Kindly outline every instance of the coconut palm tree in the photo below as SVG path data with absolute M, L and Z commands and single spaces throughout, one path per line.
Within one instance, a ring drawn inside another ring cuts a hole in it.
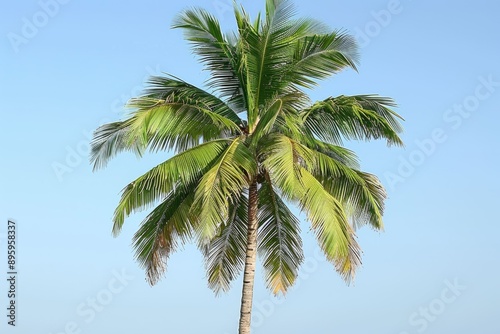
M 304 257 L 298 219 L 288 206 L 295 206 L 305 214 L 324 254 L 346 281 L 350 281 L 360 263 L 360 251 L 354 229 L 367 223 L 379 231 L 383 227 L 382 216 L 386 194 L 377 177 L 360 170 L 355 153 L 342 146 L 343 140 L 385 139 L 389 145 L 401 145 L 399 117 L 392 109 L 392 99 L 371 95 L 329 97 L 317 102 L 311 102 L 304 90 L 312 88 L 320 81 L 346 68 L 356 69 L 357 51 L 355 40 L 343 31 L 333 31 L 323 24 L 311 19 L 296 19 L 293 5 L 287 0 L 267 0 L 265 14 L 252 21 L 244 9 L 235 5 L 237 32 L 224 35 L 216 18 L 203 9 L 185 10 L 177 18 L 172 27 L 181 29 L 210 75 L 205 89 L 199 88 L 171 75 L 153 76 L 145 93 L 127 103 L 132 111 L 126 119 L 101 126 L 96 130 L 92 143 L 91 160 L 95 169 L 101 168 L 120 151 L 132 151 L 139 155 L 146 151 L 173 151 L 175 155 L 139 177 L 124 188 L 113 218 L 113 234 L 119 233 L 127 216 L 139 210 L 152 209 L 134 236 L 133 243 L 138 261 L 145 270 L 150 283 L 155 284 L 165 272 L 167 258 L 184 242 L 195 241 L 204 255 L 209 287 L 218 293 L 228 290 L 233 280 L 243 271 L 243 284 L 239 333 L 250 333 L 253 287 L 257 252 L 262 260 L 267 287 L 275 294 L 285 293 L 294 283 Z

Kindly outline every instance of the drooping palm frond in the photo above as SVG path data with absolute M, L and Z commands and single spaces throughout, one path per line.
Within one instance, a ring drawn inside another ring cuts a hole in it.
M 176 77 L 169 75 L 165 75 L 163 76 L 153 76 L 148 80 L 149 85 L 143 96 L 148 98 L 155 99 L 165 100 L 170 97 L 174 97 L 179 101 L 191 102 L 193 105 L 197 105 L 211 111 L 216 115 L 224 117 L 233 123 L 239 126 L 241 124 L 241 120 L 235 111 L 230 108 L 224 101 L 212 94 L 198 87 L 192 85 Z M 231 123 L 226 121 L 228 125 L 234 127 Z
M 372 174 L 360 171 L 356 171 L 360 179 L 359 184 L 352 184 L 351 192 L 348 198 L 347 204 L 350 209 L 351 215 L 353 219 L 353 227 L 358 228 L 367 224 L 376 230 L 384 230 L 383 218 L 384 208 L 385 207 L 384 202 L 387 197 L 387 194 L 378 177 Z M 333 189 L 330 185 L 327 189 Z M 333 179 L 332 183 L 336 181 Z M 332 190 L 331 193 L 335 194 Z
M 304 144 L 309 148 L 319 152 L 337 161 L 350 168 L 356 169 L 360 168 L 359 160 L 356 154 L 352 151 L 344 147 L 326 143 L 316 139 L 312 139 Z
M 140 227 L 134 236 L 133 241 L 136 258 L 139 263 L 146 271 L 149 283 L 153 285 L 159 280 L 165 271 L 168 258 L 176 249 L 179 242 L 184 243 L 190 238 L 197 221 L 196 217 L 190 215 L 190 208 L 192 204 L 194 196 L 193 190 L 195 189 L 194 183 L 186 187 L 181 186 L 170 192 L 165 198 L 143 221 Z
M 186 38 L 192 45 L 194 53 L 198 55 L 201 61 L 210 72 L 211 75 L 208 82 L 208 86 L 220 94 L 221 98 L 225 99 L 237 112 L 245 111 L 245 95 L 242 86 L 244 80 L 240 72 L 240 62 L 239 55 L 236 51 L 236 43 L 223 34 L 218 20 L 210 13 L 202 9 L 193 9 L 182 12 L 176 19 L 172 28 L 179 28 L 183 29 Z
M 244 123 L 233 110 L 225 103 L 213 95 L 201 89 L 191 85 L 177 78 L 168 75 L 152 77 L 149 82 L 149 87 L 143 95 L 130 101 L 127 106 L 134 110 L 127 120 L 104 124 L 95 131 L 91 146 L 91 153 L 90 160 L 96 170 L 106 166 L 107 162 L 117 154 L 124 151 L 131 151 L 140 156 L 148 148 L 153 151 L 174 149 L 175 151 L 180 152 L 195 146 L 199 143 L 240 134 Z
M 400 133 L 403 131 L 402 124 L 399 122 L 404 120 L 401 116 L 392 110 L 393 107 L 397 107 L 397 105 L 393 99 L 387 97 L 383 97 L 376 95 L 356 95 L 351 97 L 364 109 L 374 111 L 378 115 L 382 117 L 391 127 L 395 132 Z
M 319 244 L 326 256 L 326 258 L 334 264 L 339 274 L 348 282 L 352 281 L 356 269 L 361 263 L 361 251 L 356 239 L 355 234 L 349 223 L 341 202 L 331 195 L 316 178 L 305 169 L 301 168 L 300 172 L 304 190 L 303 196 L 300 200 L 301 209 L 307 213 L 307 216 L 315 233 Z
M 228 219 L 229 213 L 229 209 L 233 199 L 241 193 L 250 183 L 256 174 L 257 168 L 257 162 L 251 151 L 247 147 L 242 139 L 239 137 L 232 141 L 226 149 L 220 155 L 209 170 L 208 169 L 200 179 L 195 194 L 195 198 L 193 209 L 198 211 L 201 223 L 197 232 L 201 243 L 208 243 L 216 234 L 221 224 Z
M 240 41 L 238 45 L 240 53 L 245 55 L 241 59 L 241 66 L 246 79 L 245 85 L 248 92 L 248 119 L 251 133 L 258 122 L 263 107 L 276 96 L 280 96 L 292 89 L 287 80 L 287 66 L 291 63 L 292 45 L 295 40 L 317 30 L 318 23 L 313 20 L 291 20 L 296 11 L 290 1 L 266 1 L 266 17 L 261 22 L 251 23 L 246 13 L 237 10 L 236 15 L 239 32 Z
M 230 288 L 231 282 L 239 275 L 243 268 L 245 259 L 247 238 L 248 198 L 242 193 L 237 199 L 231 202 L 227 221 L 220 227 L 220 230 L 207 246 L 202 247 L 205 258 L 208 282 L 210 288 L 217 294 L 221 292 L 227 292 Z
M 394 106 L 394 102 L 388 98 L 369 95 L 363 96 L 341 96 L 317 102 L 304 111 L 304 123 L 306 127 L 322 140 L 335 144 L 342 144 L 342 138 L 357 140 L 386 139 L 389 145 L 404 145 L 398 134 L 402 129 L 399 123 L 401 117 L 389 108 Z
M 258 123 L 251 135 L 251 142 L 250 144 L 252 148 L 256 147 L 260 139 L 271 131 L 278 116 L 282 111 L 283 102 L 278 98 L 266 111 L 261 118 Z
M 170 77 L 153 77 L 150 81 L 150 87 L 143 96 L 131 100 L 127 106 L 135 110 L 130 118 L 131 138 L 138 138 L 153 151 L 174 149 L 177 153 L 203 142 L 232 136 L 241 133 L 242 121 L 226 104 L 214 96 L 194 86 L 188 84 L 178 79 Z
M 259 191 L 259 212 L 258 219 L 260 223 L 258 238 L 259 238 L 258 249 L 259 253 L 262 258 L 267 286 L 275 294 L 281 293 L 285 294 L 288 289 L 293 285 L 298 275 L 298 270 L 304 259 L 300 234 L 300 223 L 297 217 L 292 213 L 273 188 L 269 175 L 266 175 L 266 179 Z
M 261 160 L 262 168 L 269 174 L 272 181 L 279 190 L 286 200 L 297 200 L 303 192 L 297 195 L 297 191 L 302 188 L 302 184 L 300 172 L 301 163 L 309 165 L 312 169 L 313 158 L 299 145 L 296 145 L 292 139 L 282 134 L 274 133 L 264 138 L 267 139 L 260 144 L 259 159 Z
M 135 139 L 130 136 L 130 128 L 131 124 L 130 120 L 126 120 L 104 124 L 95 130 L 93 138 L 91 142 L 91 148 L 90 161 L 93 166 L 94 171 L 104 167 L 107 165 L 108 161 L 119 153 L 125 151 L 131 151 L 140 157 L 146 148 L 138 138 Z
M 157 205 L 143 221 L 134 238 L 135 257 L 145 269 L 151 284 L 156 283 L 166 269 L 166 261 L 177 246 L 190 239 L 197 242 L 204 255 L 209 286 L 217 293 L 226 291 L 245 265 L 241 326 L 249 329 L 256 247 L 263 262 L 266 286 L 276 294 L 286 292 L 295 282 L 303 257 L 299 222 L 287 205 L 297 205 L 306 216 L 321 248 L 343 278 L 349 282 L 360 264 L 360 250 L 356 240 L 355 229 L 366 224 L 378 230 L 383 228 L 382 216 L 386 194 L 377 177 L 361 170 L 356 155 L 342 146 L 343 140 L 385 139 L 389 145 L 402 145 L 400 116 L 391 109 L 396 106 L 392 99 L 373 95 L 339 96 L 312 103 L 305 91 L 331 75 L 348 68 L 357 69 L 358 51 L 354 38 L 342 31 L 334 31 L 314 19 L 295 19 L 295 8 L 290 0 L 266 0 L 265 15 L 258 15 L 254 21 L 241 6 L 234 5 L 237 32 L 225 35 L 216 17 L 202 9 L 186 9 L 176 19 L 172 27 L 181 29 L 210 76 L 205 91 L 169 74 L 151 77 L 145 93 L 126 104 L 132 110 L 125 120 L 104 125 L 96 130 L 92 143 L 91 160 L 95 170 L 102 167 L 119 152 L 130 151 L 140 155 L 147 150 L 154 151 L 172 150 L 176 155 L 148 171 L 124 188 L 113 218 L 113 234 L 119 234 L 127 215 Z
M 340 164 L 338 161 L 314 151 L 286 136 L 274 134 L 271 138 L 269 146 L 265 146 L 265 155 L 262 164 L 280 191 L 288 199 L 294 202 L 298 202 L 302 211 L 306 212 L 312 227 L 316 234 L 318 241 L 326 256 L 335 266 L 344 279 L 348 281 L 353 277 L 355 270 L 360 265 L 360 249 L 355 239 L 355 235 L 349 223 L 344 207 L 343 198 L 336 198 L 322 185 L 310 171 L 318 171 L 319 175 L 331 173 L 324 165 L 325 164 L 320 158 L 327 158 Z
M 155 167 L 138 178 L 125 187 L 122 192 L 121 198 L 115 212 L 113 220 L 113 234 L 117 235 L 120 231 L 124 222 L 125 218 L 133 212 L 142 210 L 154 204 L 175 189 L 179 184 L 186 185 L 199 180 L 203 172 L 215 162 L 228 146 L 231 141 L 227 139 L 221 139 L 201 144 L 196 147 L 180 153 Z

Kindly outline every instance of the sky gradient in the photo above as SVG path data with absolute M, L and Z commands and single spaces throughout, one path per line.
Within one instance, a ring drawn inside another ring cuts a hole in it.
M 102 123 L 124 117 L 123 103 L 140 93 L 148 76 L 168 72 L 201 87 L 207 77 L 178 30 L 169 29 L 173 19 L 184 7 L 204 7 L 216 15 L 227 32 L 234 27 L 230 0 L 130 1 L 30 0 L 6 4 L 0 15 L 0 49 L 2 62 L 0 80 L 1 125 L 0 222 L 0 275 L 6 275 L 6 227 L 9 217 L 18 223 L 18 315 L 16 328 L 8 327 L 5 315 L 0 313 L 0 333 L 74 334 L 79 333 L 189 333 L 236 334 L 241 288 L 241 275 L 229 293 L 216 298 L 207 287 L 202 258 L 192 244 L 172 256 L 164 280 L 150 288 L 133 256 L 131 238 L 146 212 L 129 217 L 119 238 L 111 237 L 111 218 L 123 186 L 168 157 L 171 153 L 151 154 L 140 160 L 126 153 L 115 158 L 106 169 L 93 173 L 87 158 L 92 131 Z M 453 5 L 428 1 L 330 1 L 310 0 L 296 3 L 299 15 L 317 18 L 336 29 L 342 28 L 357 36 L 362 57 L 358 73 L 349 70 L 321 83 L 310 95 L 315 100 L 330 96 L 374 93 L 394 98 L 400 106 L 396 109 L 405 119 L 404 148 L 387 148 L 383 142 L 350 142 L 346 145 L 358 152 L 363 170 L 377 174 L 388 190 L 383 234 L 364 228 L 358 231 L 358 240 L 364 252 L 363 263 L 353 284 L 347 286 L 319 252 L 306 222 L 302 224 L 306 260 L 297 286 L 284 298 L 273 298 L 265 288 L 261 269 L 257 269 L 253 325 L 254 334 L 279 333 L 427 334 L 500 334 L 499 309 L 500 250 L 498 213 L 500 180 L 498 176 L 500 83 L 500 45 L 498 41 L 500 3 L 491 0 L 455 1 Z M 263 6 L 263 1 L 244 0 L 240 3 L 254 16 Z M 0 305 L 6 315 L 8 282 L 0 279 Z

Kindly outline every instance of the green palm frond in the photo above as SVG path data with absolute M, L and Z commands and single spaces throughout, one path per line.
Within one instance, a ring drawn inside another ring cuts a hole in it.
M 403 142 L 398 135 L 402 130 L 399 120 L 403 119 L 389 108 L 394 106 L 392 99 L 377 96 L 367 95 L 362 96 L 341 96 L 334 98 L 330 98 L 323 101 L 317 102 L 312 106 L 304 111 L 305 126 L 315 135 L 321 139 L 334 144 L 338 144 L 342 143 L 342 138 L 360 140 L 378 139 L 382 138 L 386 139 L 388 144 L 402 146 Z
M 228 291 L 233 280 L 239 275 L 243 268 L 245 259 L 247 238 L 248 198 L 242 194 L 235 200 L 230 205 L 228 219 L 220 228 L 219 232 L 203 249 L 205 260 L 209 287 L 217 293 Z
M 314 158 L 313 168 L 309 170 L 328 192 L 346 208 L 354 226 L 358 227 L 368 223 L 375 229 L 383 229 L 382 217 L 386 195 L 385 191 L 377 178 L 373 175 L 359 171 L 346 165 L 341 161 L 332 156 L 319 151 L 311 150 L 307 152 Z M 305 146 L 303 150 L 308 150 Z
M 146 151 L 173 151 L 176 155 L 148 171 L 124 188 L 113 218 L 113 232 L 115 236 L 121 231 L 125 218 L 134 212 L 156 206 L 143 221 L 133 239 L 136 259 L 146 271 L 150 283 L 155 284 L 165 271 L 167 259 L 178 246 L 189 240 L 196 241 L 204 256 L 209 286 L 217 293 L 225 292 L 245 266 L 243 325 L 250 323 L 248 302 L 255 265 L 255 244 L 262 260 L 267 287 L 276 294 L 285 293 L 294 283 L 303 258 L 299 221 L 287 206 L 296 205 L 305 214 L 326 257 L 346 281 L 350 281 L 361 262 L 354 229 L 367 224 L 378 230 L 383 229 L 382 218 L 386 193 L 377 177 L 361 170 L 356 155 L 341 145 L 344 140 L 385 139 L 389 145 L 402 146 L 400 117 L 393 109 L 396 105 L 392 99 L 374 95 L 340 96 L 312 102 L 305 91 L 332 75 L 349 68 L 356 70 L 358 51 L 354 38 L 340 30 L 334 31 L 314 19 L 295 19 L 295 7 L 290 0 L 266 0 L 266 11 L 254 20 L 235 2 L 234 8 L 237 30 L 234 34 L 224 34 L 216 17 L 202 9 L 186 9 L 174 21 L 173 28 L 181 29 L 209 75 L 206 91 L 169 74 L 151 77 L 143 94 L 130 100 L 127 106 L 132 110 L 126 119 L 100 126 L 94 134 L 90 159 L 95 170 L 105 166 L 119 152 L 130 151 L 140 156 Z
M 305 145 L 309 148 L 317 151 L 333 159 L 350 168 L 356 169 L 360 168 L 359 160 L 355 152 L 343 147 L 327 143 L 321 141 L 316 139 L 312 139 Z
M 288 76 L 290 76 L 289 80 L 295 84 L 306 88 L 310 88 L 317 84 L 317 80 L 325 79 L 347 67 L 355 69 L 358 58 L 357 46 L 353 37 L 341 31 L 318 35 L 308 35 L 296 41 L 294 47 L 292 62 L 289 68 Z
M 260 146 L 259 158 L 262 162 L 262 166 L 269 174 L 275 185 L 277 186 L 284 197 L 289 200 L 297 200 L 302 194 L 297 195 L 297 191 L 302 188 L 302 184 L 300 172 L 301 163 L 313 168 L 313 157 L 308 152 L 308 150 L 304 150 L 301 145 L 297 145 L 292 139 L 284 135 L 275 133 L 268 136 L 263 141 Z
M 319 170 L 318 174 L 321 175 L 321 171 L 325 174 L 331 172 L 324 167 L 324 163 L 320 158 L 335 160 L 312 150 L 285 136 L 275 134 L 263 151 L 267 152 L 262 164 L 281 193 L 289 200 L 299 203 L 302 211 L 306 212 L 312 227 L 316 234 L 318 241 L 328 260 L 335 264 L 337 270 L 347 282 L 352 278 L 356 269 L 360 263 L 360 250 L 355 238 L 354 232 L 348 221 L 342 200 L 333 196 L 329 192 L 309 170 L 314 171 Z
M 104 167 L 107 165 L 108 161 L 119 153 L 125 151 L 131 151 L 140 156 L 144 153 L 145 148 L 141 141 L 136 138 L 131 138 L 130 133 L 130 120 L 108 123 L 101 126 L 95 130 L 91 144 L 91 148 L 90 161 L 93 166 L 94 171 Z
M 365 172 L 357 171 L 360 182 L 357 184 L 352 184 L 348 201 L 347 204 L 350 209 L 354 227 L 358 228 L 368 223 L 372 227 L 377 230 L 384 230 L 383 218 L 384 208 L 385 207 L 384 202 L 387 197 L 387 194 L 383 186 L 377 176 Z M 329 189 L 334 189 L 330 185 Z M 332 190 L 331 194 L 335 194 Z M 332 183 L 336 181 L 333 179 Z
M 246 188 L 248 188 L 250 182 L 256 174 L 257 168 L 257 164 L 256 160 L 241 138 L 236 138 L 230 144 L 220 155 L 209 170 L 208 169 L 200 179 L 195 195 L 195 201 L 193 209 L 198 211 L 201 222 L 198 232 L 198 236 L 201 244 L 209 242 L 216 234 L 221 224 L 226 221 L 229 215 L 229 208 L 232 200 Z
M 259 212 L 258 219 L 260 223 L 258 250 L 263 262 L 267 286 L 275 294 L 281 293 L 285 294 L 288 289 L 294 284 L 298 274 L 298 269 L 303 261 L 304 257 L 302 247 L 302 241 L 300 235 L 300 223 L 297 217 L 295 217 L 273 188 L 269 175 L 267 175 L 266 180 L 262 185 L 259 191 Z
M 250 52 L 251 50 L 255 50 L 260 41 L 260 37 L 258 31 L 258 27 L 254 27 L 251 23 L 248 15 L 243 9 L 239 10 L 235 5 L 235 16 L 239 34 L 236 46 L 236 51 L 240 56 L 240 60 L 238 70 L 241 74 L 241 86 L 245 93 L 247 119 L 251 132 L 258 115 L 258 104 L 255 103 L 255 84 L 256 86 L 255 77 L 255 69 L 257 61 L 255 55 Z
M 120 231 L 123 225 L 125 218 L 133 212 L 142 210 L 154 204 L 175 189 L 179 184 L 184 185 L 197 181 L 201 176 L 204 170 L 210 167 L 224 151 L 230 142 L 230 140 L 224 139 L 201 144 L 196 147 L 183 152 L 171 158 L 155 167 L 138 178 L 125 187 L 122 192 L 121 198 L 115 212 L 113 220 L 113 234 L 117 235 Z
M 286 80 L 286 65 L 290 62 L 291 48 L 292 42 L 303 35 L 308 26 L 314 25 L 289 19 L 296 13 L 290 1 L 267 1 L 266 10 L 266 17 L 261 24 L 253 25 L 244 12 L 237 11 L 236 14 L 240 37 L 239 52 L 245 56 L 241 58 L 242 64 L 242 69 L 246 79 L 245 83 L 248 94 L 248 120 L 251 133 L 258 121 L 262 107 L 275 97 L 281 95 L 291 88 Z
M 183 12 L 177 17 L 172 28 L 179 28 L 183 29 L 186 38 L 192 45 L 194 53 L 200 57 L 201 61 L 211 73 L 208 86 L 218 92 L 222 98 L 226 99 L 231 106 L 238 112 L 245 110 L 245 97 L 244 92 L 241 88 L 243 80 L 241 73 L 239 71 L 240 66 L 239 55 L 236 51 L 236 43 L 223 34 L 218 20 L 210 13 L 202 9 L 191 9 Z
M 232 136 L 241 132 L 242 121 L 227 105 L 214 96 L 196 87 L 171 77 L 153 77 L 150 81 L 150 87 L 143 96 L 131 100 L 127 105 L 134 110 L 130 118 L 130 136 L 134 139 L 138 138 L 153 151 L 174 149 L 177 153 L 194 146 L 202 142 Z
M 188 83 L 179 78 L 169 75 L 163 76 L 154 76 L 149 79 L 149 85 L 143 97 L 165 100 L 169 98 L 181 101 L 191 102 L 194 105 L 202 106 L 216 114 L 222 116 L 237 125 L 241 125 L 241 120 L 235 111 L 230 108 L 226 103 L 214 95 L 202 89 Z
M 282 100 L 278 99 L 264 112 L 262 117 L 259 121 L 255 129 L 251 135 L 251 147 L 255 147 L 260 139 L 271 131 L 278 116 L 282 111 L 283 104 Z
M 166 269 L 166 263 L 168 258 L 176 249 L 179 242 L 183 243 L 191 237 L 192 231 L 196 222 L 196 217 L 190 216 L 190 209 L 194 196 L 193 192 L 194 184 L 187 187 L 178 187 L 175 191 L 171 191 L 165 198 L 143 221 L 140 227 L 134 236 L 133 242 L 136 258 L 139 263 L 146 271 L 149 283 L 153 285 L 160 279 Z
M 307 216 L 315 233 L 319 244 L 326 256 L 326 258 L 334 264 L 339 274 L 348 282 L 352 280 L 356 269 L 361 263 L 361 251 L 357 242 L 355 234 L 349 223 L 341 202 L 331 195 L 315 177 L 305 169 L 301 168 L 301 178 L 304 188 L 304 192 L 300 201 L 301 209 L 308 214 Z
M 356 96 L 352 96 L 361 107 L 367 110 L 371 110 L 388 122 L 394 132 L 401 133 L 403 130 L 402 126 L 399 122 L 404 120 L 401 116 L 392 110 L 393 107 L 397 107 L 397 105 L 393 99 L 387 97 L 383 97 L 376 95 L 358 95 Z

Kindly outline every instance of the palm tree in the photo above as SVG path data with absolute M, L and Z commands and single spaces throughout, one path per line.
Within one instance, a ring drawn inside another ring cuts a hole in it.
M 144 94 L 130 101 L 131 114 L 124 120 L 103 125 L 96 130 L 92 143 L 91 160 L 95 169 L 101 168 L 120 151 L 132 151 L 139 155 L 146 151 L 174 151 L 175 155 L 139 177 L 124 188 L 113 218 L 113 234 L 118 235 L 126 217 L 134 212 L 154 207 L 142 223 L 133 240 L 137 260 L 146 271 L 149 282 L 154 285 L 164 273 L 167 259 L 181 243 L 195 241 L 204 255 L 209 287 L 218 293 L 228 290 L 232 281 L 243 271 L 243 285 L 239 334 L 250 333 L 253 287 L 257 252 L 262 259 L 267 287 L 275 294 L 285 293 L 294 283 L 304 256 L 298 219 L 288 207 L 293 204 L 306 214 L 320 247 L 341 276 L 349 282 L 360 263 L 360 251 L 354 230 L 367 223 L 379 231 L 383 227 L 382 216 L 386 194 L 377 177 L 360 170 L 355 154 L 341 145 L 343 140 L 385 139 L 389 145 L 401 145 L 399 117 L 391 108 L 395 105 L 391 99 L 372 95 L 330 97 L 313 103 L 303 90 L 312 88 L 320 81 L 346 68 L 356 69 L 357 49 L 352 37 L 341 31 L 332 31 L 323 24 L 311 19 L 295 19 L 293 5 L 287 0 L 267 0 L 265 14 L 252 21 L 242 7 L 234 6 L 238 32 L 224 35 L 216 18 L 201 8 L 186 10 L 177 17 L 173 27 L 183 29 L 186 37 L 210 75 L 206 91 L 171 75 L 153 76 Z

